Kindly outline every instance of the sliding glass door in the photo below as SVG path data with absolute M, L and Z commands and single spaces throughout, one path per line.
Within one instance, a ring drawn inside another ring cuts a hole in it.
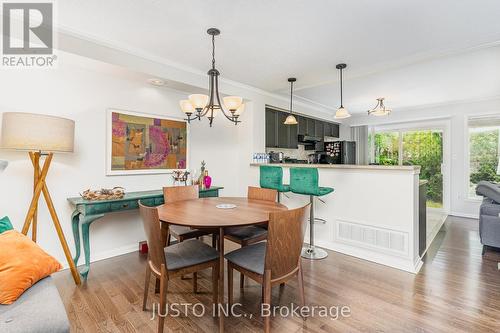
M 421 165 L 420 176 L 420 180 L 427 180 L 427 206 L 434 208 L 443 208 L 443 176 L 442 172 L 443 156 L 443 130 L 411 130 L 402 132 L 402 165 Z
M 421 166 L 420 179 L 428 181 L 427 200 L 427 206 L 434 208 L 443 208 L 443 176 L 442 172 L 443 158 L 443 129 L 418 129 L 378 130 L 372 132 L 370 136 L 370 145 L 372 148 L 372 163 L 383 165 L 417 165 Z

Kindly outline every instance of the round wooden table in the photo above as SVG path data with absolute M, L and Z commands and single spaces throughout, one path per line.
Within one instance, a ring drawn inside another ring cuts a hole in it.
M 192 200 L 179 201 L 162 205 L 158 207 L 159 218 L 163 225 L 172 224 L 191 227 L 199 229 L 204 228 L 219 228 L 219 249 L 220 257 L 219 288 L 218 303 L 224 304 L 224 228 L 229 227 L 245 226 L 266 223 L 269 219 L 269 213 L 279 211 L 287 210 L 288 208 L 280 203 L 267 201 L 244 198 L 226 197 L 217 197 L 215 198 L 203 198 Z M 224 315 L 219 315 L 219 331 L 224 332 Z M 230 209 L 223 209 L 215 207 L 221 204 L 233 204 L 237 207 Z

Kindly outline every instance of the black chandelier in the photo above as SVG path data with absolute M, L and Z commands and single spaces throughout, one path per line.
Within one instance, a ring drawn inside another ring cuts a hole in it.
M 216 28 L 211 28 L 206 31 L 212 37 L 212 67 L 207 73 L 209 77 L 209 95 L 199 94 L 195 94 L 189 95 L 187 100 L 180 100 L 180 106 L 182 110 L 186 115 L 188 123 L 192 120 L 196 119 L 201 120 L 201 118 L 207 116 L 211 128 L 214 119 L 218 113 L 222 113 L 225 117 L 236 125 L 240 122 L 238 119 L 243 112 L 245 107 L 242 97 L 236 96 L 227 96 L 223 98 L 224 106 L 221 102 L 219 91 L 219 85 L 218 78 L 220 73 L 215 66 L 215 36 L 220 35 L 220 30 Z M 224 107 L 228 110 L 227 112 Z

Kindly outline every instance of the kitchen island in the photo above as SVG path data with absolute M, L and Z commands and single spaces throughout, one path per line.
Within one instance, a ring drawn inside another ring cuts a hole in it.
M 340 165 L 316 164 L 265 164 L 280 166 L 284 169 L 284 182 L 289 184 L 289 167 L 311 167 L 318 168 L 320 186 L 333 187 L 336 191 L 321 198 L 324 202 L 318 201 L 315 207 L 315 216 L 327 222 L 315 224 L 315 242 L 317 246 L 414 273 L 418 272 L 422 264 L 419 254 L 419 166 Z M 282 196 L 282 203 L 292 209 L 309 203 L 309 197 L 289 192 Z M 251 164 L 253 183 L 259 185 L 259 164 Z

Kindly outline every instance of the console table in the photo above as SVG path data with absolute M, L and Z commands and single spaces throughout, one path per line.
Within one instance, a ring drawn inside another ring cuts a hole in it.
M 76 254 L 73 260 L 76 267 L 80 256 L 80 226 L 81 224 L 85 261 L 85 266 L 80 271 L 81 276 L 86 279 L 90 269 L 90 249 L 89 228 L 92 223 L 107 214 L 119 211 L 138 209 L 138 201 L 140 200 L 143 204 L 153 206 L 161 205 L 164 203 L 163 190 L 154 190 L 152 191 L 127 192 L 122 199 L 92 201 L 84 199 L 80 197 L 74 197 L 66 199 L 76 208 L 72 214 L 72 228 L 74 239 Z M 207 197 L 219 197 L 219 192 L 223 187 L 212 186 L 208 189 L 200 189 L 199 194 L 200 198 Z

